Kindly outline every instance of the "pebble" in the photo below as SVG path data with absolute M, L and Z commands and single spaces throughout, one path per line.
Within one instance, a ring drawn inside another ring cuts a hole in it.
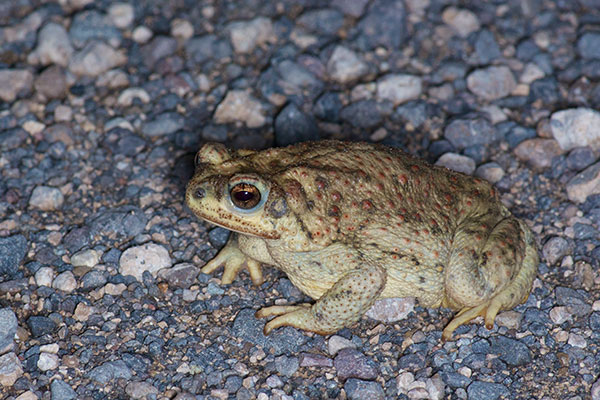
M 317 367 L 328 368 L 333 367 L 333 361 L 329 358 L 323 355 L 311 353 L 302 353 L 300 356 L 300 360 L 299 367 Z
M 501 397 L 508 398 L 510 397 L 510 392 L 504 385 L 496 383 L 491 382 L 479 381 L 474 381 L 468 386 L 467 391 L 469 400 L 495 400 Z
M 551 131 L 554 138 L 562 149 L 567 151 L 577 147 L 589 146 L 596 151 L 600 150 L 600 129 L 597 128 L 600 126 L 600 112 L 593 109 L 580 107 L 581 108 L 574 108 L 558 111 L 553 113 L 550 120 Z
M 54 280 L 51 286 L 56 289 L 64 292 L 69 293 L 73 292 L 77 287 L 77 282 L 74 275 L 71 271 L 65 271 L 58 275 Z
M 582 35 L 577 42 L 577 49 L 580 56 L 585 59 L 600 59 L 600 33 L 596 32 L 587 32 Z
M 479 166 L 475 171 L 474 175 L 481 178 L 485 179 L 493 184 L 501 180 L 504 176 L 505 172 L 501 166 L 495 162 L 490 162 Z
M 146 104 L 150 102 L 151 98 L 147 91 L 142 88 L 138 88 L 132 87 L 133 88 L 128 88 L 121 92 L 117 100 L 117 104 L 123 106 L 128 107 L 132 105 L 134 99 L 139 99 L 142 103 Z
M 299 361 L 297 357 L 278 356 L 275 360 L 275 367 L 278 373 L 289 378 L 295 374 L 299 367 Z
M 105 384 L 114 380 L 121 378 L 128 380 L 132 378 L 132 373 L 131 369 L 127 366 L 125 362 L 121 360 L 106 362 L 99 366 L 94 368 L 88 373 L 88 377 L 93 380 L 101 384 Z
M 569 181 L 566 186 L 568 198 L 572 201 L 578 203 L 584 203 L 588 197 L 596 194 L 600 194 L 600 162 L 597 162 L 572 178 Z
M 38 269 L 35 274 L 35 280 L 37 285 L 41 287 L 42 286 L 51 287 L 54 279 L 55 273 L 53 268 L 44 266 Z
M 442 16 L 443 22 L 450 26 L 459 36 L 464 37 L 480 29 L 480 24 L 478 18 L 474 13 L 466 9 L 459 9 L 455 7 L 448 7 L 443 11 Z
M 271 20 L 265 17 L 259 17 L 249 21 L 235 21 L 228 25 L 227 29 L 229 32 L 230 39 L 235 52 L 245 54 L 250 53 L 258 46 L 262 46 L 270 42 L 275 42 L 276 38 Z
M 217 107 L 214 116 L 215 123 L 222 124 L 238 122 L 242 122 L 249 128 L 257 128 L 265 125 L 267 121 L 262 103 L 245 91 L 239 90 L 232 90 L 227 93 L 225 97 Z
M 551 266 L 560 263 L 565 256 L 571 251 L 571 247 L 568 241 L 562 237 L 556 236 L 549 239 L 544 245 L 542 249 L 542 253 L 547 263 Z
M 164 268 L 168 268 L 172 265 L 172 261 L 168 251 L 165 247 L 154 243 L 147 243 L 143 245 L 131 247 L 124 251 L 121 256 L 119 262 L 119 272 L 123 275 L 132 275 L 140 282 L 142 282 L 142 275 L 144 271 L 148 271 L 156 278 L 158 271 Z
M 54 22 L 49 22 L 39 31 L 38 36 L 37 46 L 34 51 L 30 53 L 27 59 L 29 63 L 45 65 L 54 64 L 64 67 L 68 65 L 74 50 L 66 30 L 62 25 Z
M 51 319 L 47 317 L 43 316 L 37 316 L 33 315 L 27 319 L 27 324 L 31 332 L 34 337 L 39 337 L 48 334 L 52 333 L 56 330 L 57 326 L 55 322 Z
M 11 309 L 7 308 L 2 308 L 0 311 L 0 355 L 12 349 L 16 332 L 17 332 L 18 325 L 17 318 L 15 314 Z
M 365 399 L 374 400 L 385 400 L 385 393 L 382 388 L 380 384 L 376 382 L 365 381 L 358 379 L 352 378 L 348 379 L 344 385 L 344 390 L 345 390 L 349 400 L 361 400 Z
M 117 51 L 107 44 L 96 41 L 91 42 L 73 56 L 69 64 L 69 69 L 74 75 L 96 77 L 104 73 L 113 68 L 123 65 L 127 62 L 127 58 L 122 51 Z
M 507 96 L 516 88 L 517 84 L 511 70 L 506 66 L 491 66 L 486 68 L 478 69 L 469 74 L 467 78 L 467 85 L 468 89 L 479 97 L 485 100 L 490 101 L 496 100 Z
M 275 133 L 275 141 L 277 146 L 285 146 L 305 141 L 314 141 L 320 139 L 319 130 L 313 117 L 302 112 L 298 108 L 294 103 L 290 103 L 284 107 L 276 117 L 274 125 Z
M 150 40 L 153 36 L 153 33 L 148 27 L 144 26 L 138 26 L 133 30 L 132 34 L 132 38 L 135 42 L 140 44 L 144 44 L 150 41 Z
M 461 172 L 468 175 L 472 175 L 475 171 L 476 165 L 474 160 L 466 156 L 461 155 L 456 153 L 445 153 L 436 161 L 435 165 L 442 166 L 454 171 Z
M 378 375 L 378 369 L 373 361 L 355 349 L 347 348 L 339 351 L 334 360 L 334 365 L 337 372 L 337 376 L 340 380 L 344 381 L 350 378 L 356 378 L 366 380 L 374 380 Z
M 339 10 L 345 14 L 354 17 L 360 17 L 363 13 L 364 9 L 370 1 L 368 0 L 354 0 L 350 1 L 346 0 L 332 0 L 331 5 Z
M 165 136 L 176 132 L 180 130 L 184 127 L 185 121 L 184 117 L 180 114 L 175 112 L 167 112 L 160 114 L 150 120 L 145 122 L 142 128 L 142 133 L 146 136 L 150 137 Z
M 113 24 L 118 28 L 124 29 L 132 25 L 134 21 L 135 15 L 134 7 L 130 4 L 126 3 L 113 3 L 108 9 L 108 16 Z
M 23 370 L 21 366 L 21 363 L 17 356 L 12 352 L 0 356 L 0 385 L 7 387 L 13 386 L 17 379 L 23 375 Z
M 568 311 L 567 307 L 561 306 L 557 306 L 559 307 L 554 307 L 550 310 L 549 315 L 550 318 L 555 325 L 560 325 L 564 322 L 567 321 L 572 320 L 572 316 L 570 312 Z
M 475 119 L 457 119 L 449 123 L 444 130 L 444 136 L 456 149 L 461 149 L 475 145 L 492 143 L 498 139 L 498 135 L 494 126 L 490 124 L 490 122 L 483 118 L 477 118 Z
M 356 345 L 351 341 L 345 338 L 338 335 L 332 335 L 328 341 L 328 353 L 333 356 L 337 354 L 341 350 L 347 348 L 356 348 Z
M 91 268 L 95 266 L 99 263 L 101 255 L 98 251 L 91 249 L 87 249 L 85 250 L 79 251 L 71 256 L 70 263 L 75 267 L 86 267 Z
M 170 268 L 161 270 L 158 275 L 162 279 L 166 280 L 172 288 L 188 288 L 196 282 L 197 277 L 201 270 L 193 264 L 189 263 L 179 263 Z
M 411 297 L 404 298 L 388 298 L 377 300 L 371 308 L 367 312 L 365 315 L 370 318 L 381 322 L 390 323 L 396 322 L 407 318 L 410 313 L 414 311 L 415 302 L 415 298 Z
M 563 153 L 563 151 L 555 140 L 549 139 L 536 138 L 523 141 L 514 149 L 514 154 L 521 160 L 528 163 L 531 167 L 539 169 L 551 167 L 553 158 Z
M 568 341 L 567 343 L 572 346 L 574 347 L 581 348 L 585 348 L 587 347 L 587 343 L 584 337 L 576 333 L 570 331 Z
M 526 64 L 519 78 L 519 82 L 526 84 L 530 84 L 536 80 L 540 79 L 545 77 L 545 72 L 536 64 L 531 62 Z
M 490 351 L 493 353 L 499 354 L 500 359 L 512 366 L 518 366 L 525 365 L 531 362 L 531 353 L 528 347 L 523 343 L 517 340 L 503 336 L 498 336 L 490 338 L 491 347 Z
M 347 121 L 352 125 L 359 128 L 371 128 L 380 124 L 382 120 L 382 114 L 379 109 L 377 102 L 374 100 L 361 100 L 346 106 L 348 107 L 343 108 L 340 114 L 341 119 Z
M 51 211 L 61 209 L 64 202 L 64 197 L 61 191 L 57 188 L 45 186 L 36 186 L 33 191 L 30 198 L 29 203 L 30 206 L 45 211 Z
M 360 34 L 356 40 L 357 44 L 363 49 L 369 50 L 383 47 L 389 50 L 398 50 L 403 44 L 407 35 L 406 10 L 403 2 L 394 0 L 373 0 L 369 7 L 366 14 L 360 20 L 357 27 Z
M 0 99 L 8 103 L 12 102 L 19 97 L 25 96 L 29 94 L 33 85 L 33 76 L 31 72 L 27 70 L 15 69 L 0 69 Z
M 26 253 L 29 246 L 26 238 L 21 234 L 5 237 L 0 237 L 0 277 L 11 277 L 17 273 L 20 264 Z
M 338 45 L 333 51 L 327 63 L 326 67 L 328 75 L 334 80 L 342 84 L 357 80 L 365 75 L 368 71 L 368 66 L 356 53 L 344 46 Z
M 79 397 L 70 385 L 60 379 L 54 379 L 51 384 L 51 395 L 52 400 L 74 400 Z
M 65 71 L 62 67 L 56 66 L 50 66 L 40 73 L 35 79 L 34 86 L 36 92 L 49 99 L 60 99 L 66 96 L 68 88 L 68 85 Z
M 416 99 L 422 94 L 422 81 L 420 77 L 412 75 L 402 74 L 391 74 L 380 78 L 377 82 L 377 98 L 380 100 L 389 100 L 396 106 L 411 100 Z
M 37 367 L 42 371 L 47 371 L 57 369 L 59 365 L 59 359 L 57 355 L 48 353 L 42 352 L 39 356 L 37 363 Z
M 18 396 L 17 396 L 15 400 L 37 400 L 39 399 L 37 395 L 33 392 L 31 391 L 28 391 L 24 392 Z M 63 397 L 60 397 L 60 399 L 63 399 Z
M 108 16 L 95 10 L 89 10 L 77 13 L 73 19 L 69 31 L 69 36 L 73 44 L 78 47 L 83 47 L 85 44 L 95 40 L 106 42 L 115 47 L 119 45 L 121 41 L 121 33 L 109 18 Z
M 188 20 L 184 19 L 177 18 L 172 21 L 171 26 L 171 30 L 170 32 L 172 36 L 186 40 L 190 38 L 194 35 L 194 28 L 192 24 Z
M 567 157 L 565 161 L 567 168 L 574 171 L 580 171 L 584 169 L 592 164 L 598 160 L 598 155 L 589 147 L 577 147 L 572 150 Z
M 600 400 L 600 378 L 598 378 L 592 386 L 591 390 L 591 394 L 592 400 Z
M 150 396 L 156 396 L 158 393 L 158 389 L 151 384 L 147 382 L 134 381 L 127 384 L 125 388 L 125 392 L 133 399 L 146 399 Z

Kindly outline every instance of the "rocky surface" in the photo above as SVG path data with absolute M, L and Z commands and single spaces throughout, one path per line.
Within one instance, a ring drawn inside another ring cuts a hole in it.
M 593 0 L 474 2 L 371 0 L 285 1 L 280 2 L 23 0 L 0 2 L 0 393 L 2 399 L 298 399 L 600 399 L 600 28 L 599 4 Z M 500 315 L 491 331 L 478 322 L 459 328 L 451 342 L 440 342 L 441 331 L 452 315 L 448 309 L 424 309 L 409 298 L 377 304 L 357 325 L 326 338 L 285 327 L 265 338 L 253 311 L 284 296 L 290 303 L 308 301 L 281 272 L 265 267 L 266 283 L 255 288 L 245 273 L 229 287 L 198 270 L 227 240 L 227 231 L 198 222 L 183 206 L 184 187 L 193 170 L 193 154 L 203 141 L 221 141 L 230 146 L 258 148 L 326 138 L 375 141 L 398 147 L 442 165 L 488 179 L 495 184 L 505 204 L 534 229 L 542 257 L 532 294 L 524 304 Z

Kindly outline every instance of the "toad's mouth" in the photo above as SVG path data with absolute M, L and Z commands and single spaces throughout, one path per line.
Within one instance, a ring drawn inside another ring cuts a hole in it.
M 214 225 L 224 228 L 228 230 L 247 235 L 261 238 L 266 239 L 279 239 L 280 235 L 274 232 L 268 232 L 268 231 L 252 229 L 248 227 L 240 226 L 242 223 L 239 225 L 232 225 L 221 222 L 214 221 L 214 219 L 195 209 L 194 208 L 194 213 L 200 218 Z

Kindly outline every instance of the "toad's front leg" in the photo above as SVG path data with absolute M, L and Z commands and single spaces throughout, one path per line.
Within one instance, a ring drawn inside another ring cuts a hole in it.
M 222 277 L 222 284 L 231 284 L 240 270 L 246 267 L 254 284 L 259 286 L 263 281 L 262 270 L 259 262 L 249 257 L 239 249 L 238 240 L 238 234 L 232 233 L 225 247 L 219 251 L 219 253 L 204 266 L 201 271 L 206 274 L 210 274 L 221 266 L 224 266 L 224 271 Z
M 265 325 L 264 332 L 267 336 L 273 329 L 283 326 L 290 326 L 324 335 L 333 333 L 358 321 L 361 317 L 375 302 L 384 288 L 386 281 L 386 273 L 381 267 L 367 265 L 360 269 L 350 271 L 339 280 L 312 305 L 304 304 L 293 306 L 276 306 L 263 308 L 256 313 L 256 317 L 263 318 L 277 316 Z

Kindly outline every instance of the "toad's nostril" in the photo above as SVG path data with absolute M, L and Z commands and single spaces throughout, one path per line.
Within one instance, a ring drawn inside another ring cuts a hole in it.
M 206 193 L 205 189 L 201 188 L 197 188 L 194 192 L 194 197 L 198 199 L 201 199 L 205 197 Z

